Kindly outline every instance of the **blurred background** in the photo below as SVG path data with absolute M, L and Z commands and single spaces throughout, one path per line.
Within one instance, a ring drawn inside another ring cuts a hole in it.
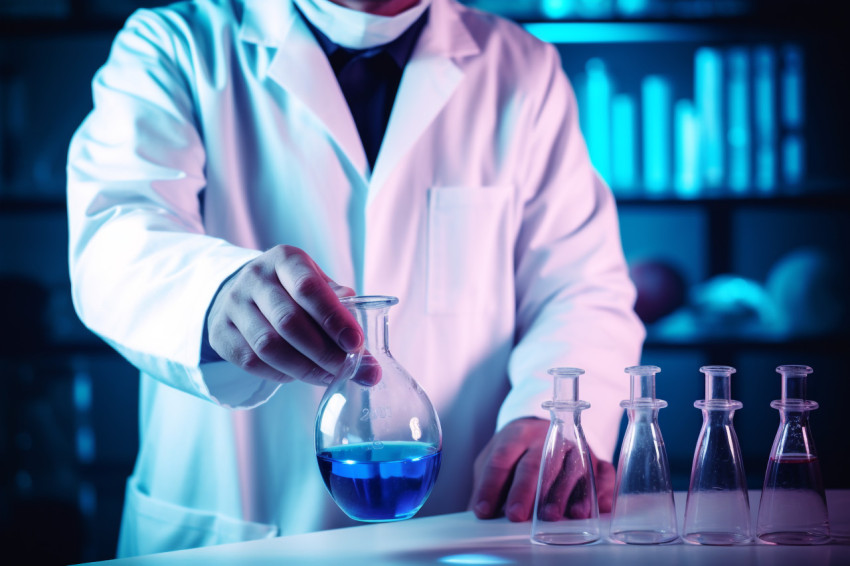
M 776 365 L 793 363 L 813 366 L 808 394 L 821 405 L 811 418 L 827 488 L 850 488 L 850 459 L 842 414 L 850 389 L 845 361 L 850 343 L 847 246 L 850 241 L 850 179 L 846 138 L 848 125 L 847 20 L 841 0 L 470 0 L 466 3 L 513 18 L 539 37 L 556 45 L 579 100 L 582 124 L 593 162 L 617 195 L 624 248 L 639 294 L 636 309 L 650 329 L 642 361 L 661 366 L 657 394 L 670 403 L 659 415 L 677 490 L 686 490 L 694 448 L 703 418 L 692 402 L 703 397 L 702 364 L 734 365 L 733 396 L 745 405 L 734 419 L 751 488 L 760 488 L 779 416 L 768 404 L 781 393 Z M 137 446 L 137 371 L 80 325 L 71 306 L 67 268 L 67 227 L 64 198 L 66 149 L 71 135 L 91 107 L 90 78 L 107 57 L 112 38 L 134 9 L 166 2 L 126 0 L 0 0 L 0 463 L 0 540 L 9 548 L 28 552 L 29 562 L 63 564 L 114 557 L 126 476 L 131 472 Z

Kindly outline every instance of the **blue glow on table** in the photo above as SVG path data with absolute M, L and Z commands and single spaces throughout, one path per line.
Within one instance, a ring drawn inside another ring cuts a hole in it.
M 458 565 L 480 565 L 482 566 L 508 564 L 514 564 L 515 562 L 509 559 L 491 555 L 481 554 L 457 554 L 440 558 L 438 562 L 443 564 Z

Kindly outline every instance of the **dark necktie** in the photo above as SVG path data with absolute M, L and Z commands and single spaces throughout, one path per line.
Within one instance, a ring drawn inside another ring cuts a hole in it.
M 337 75 L 339 83 L 353 117 L 370 166 L 373 170 L 388 122 L 397 89 L 401 78 L 402 70 L 389 54 L 378 47 L 361 51 L 340 49 L 333 54 L 331 63 Z

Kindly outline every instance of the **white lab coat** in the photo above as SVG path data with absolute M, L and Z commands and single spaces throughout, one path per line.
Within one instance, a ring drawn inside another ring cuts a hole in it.
M 638 362 L 644 332 L 632 309 L 634 292 L 623 257 L 613 196 L 593 171 L 579 130 L 575 100 L 554 48 L 531 37 L 514 24 L 446 0 L 434 0 L 429 19 L 404 74 L 374 172 L 370 170 L 353 121 L 326 57 L 288 0 L 199 0 L 135 13 L 117 37 L 108 60 L 93 80 L 94 108 L 74 136 L 69 153 L 70 264 L 75 308 L 83 322 L 141 370 L 140 454 L 127 491 L 119 554 L 130 555 L 309 531 L 349 524 L 324 490 L 314 455 L 313 424 L 321 389 L 299 383 L 280 386 L 244 373 L 228 363 L 198 363 L 205 314 L 220 283 L 237 268 L 275 244 L 290 244 L 305 249 L 332 278 L 363 293 L 396 295 L 401 303 L 390 312 L 391 351 L 422 385 L 441 417 L 444 434 L 443 468 L 422 514 L 461 511 L 468 503 L 474 457 L 499 426 L 524 415 L 549 416 L 539 405 L 552 393 L 547 368 L 565 365 L 586 368 L 580 395 L 593 405 L 582 417 L 589 445 L 604 459 L 613 456 L 621 411 L 617 403 L 629 395 L 625 366 Z

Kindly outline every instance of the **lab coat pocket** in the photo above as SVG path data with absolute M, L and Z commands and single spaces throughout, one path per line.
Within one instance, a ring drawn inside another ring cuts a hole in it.
M 427 308 L 429 314 L 458 314 L 482 312 L 497 309 L 495 302 L 503 282 L 498 280 L 512 260 L 510 241 L 510 210 L 509 206 L 511 191 L 509 186 L 463 187 L 444 187 L 432 187 L 428 194 Z
M 128 482 L 118 550 L 118 557 L 135 556 L 205 546 L 270 538 L 279 534 L 276 525 L 256 523 L 225 516 L 214 512 L 196 510 L 153 498 L 142 492 L 132 478 Z

